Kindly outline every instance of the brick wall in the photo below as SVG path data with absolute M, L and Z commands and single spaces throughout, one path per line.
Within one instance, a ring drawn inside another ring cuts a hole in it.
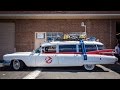
M 15 37 L 16 49 L 18 51 L 30 51 L 34 49 L 34 33 L 37 32 L 65 32 L 63 33 L 68 32 L 79 32 L 84 31 L 84 27 L 81 27 L 81 22 L 84 21 L 87 26 L 87 33 L 88 37 L 91 36 L 96 36 L 94 37 L 99 38 L 99 40 L 105 44 L 106 48 L 114 48 L 114 46 L 116 42 L 115 33 L 116 33 L 115 28 L 115 21 L 113 20 L 109 21 L 111 20 L 15 20 L 16 26 L 16 33 Z M 110 29 L 111 31 L 111 35 L 110 34 Z M 110 35 L 111 37 L 110 39 Z
M 100 42 L 104 43 L 106 48 L 114 48 L 116 41 L 115 42 L 116 38 L 115 35 L 116 33 L 115 24 L 116 23 L 111 20 L 91 20 L 87 23 L 89 24 L 88 27 L 89 28 L 88 33 L 89 36 L 93 35 L 94 36 L 100 40 Z

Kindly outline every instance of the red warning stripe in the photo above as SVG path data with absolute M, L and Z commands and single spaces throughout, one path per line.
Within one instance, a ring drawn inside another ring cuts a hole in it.
M 113 55 L 114 54 L 113 50 L 114 51 L 113 49 L 106 49 L 102 50 L 92 51 L 86 52 L 86 54 L 91 54 L 104 55 Z M 49 52 L 45 53 L 42 54 L 82 54 L 82 52 L 58 52 L 60 53 L 52 52 Z

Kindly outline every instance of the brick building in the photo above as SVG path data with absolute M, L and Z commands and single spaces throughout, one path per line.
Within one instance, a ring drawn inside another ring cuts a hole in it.
M 99 39 L 100 41 L 101 42 L 105 44 L 106 48 L 114 48 L 114 47 L 116 43 L 116 33 L 120 33 L 120 11 L 0 11 L 0 58 L 2 58 L 2 55 L 6 53 L 11 53 L 17 51 L 19 52 L 24 51 L 32 51 L 35 47 L 36 49 L 36 44 L 38 47 L 38 44 L 43 42 L 46 41 L 47 34 L 45 33 L 50 32 L 61 32 L 65 33 L 70 32 L 84 32 L 85 28 L 81 26 L 81 22 L 84 22 L 86 26 L 87 34 L 88 37 L 93 36 Z M 42 34 L 43 32 L 45 35 L 44 39 L 36 39 L 36 33 Z

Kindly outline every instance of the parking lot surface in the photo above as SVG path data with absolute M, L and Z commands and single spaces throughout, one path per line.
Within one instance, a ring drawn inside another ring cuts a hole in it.
M 87 71 L 82 67 L 55 67 L 33 68 L 28 67 L 20 71 L 15 71 L 11 69 L 8 67 L 2 67 L 1 65 L 0 70 L 0 79 L 120 79 L 120 65 L 119 65 L 113 64 L 115 65 L 97 65 L 95 69 L 92 71 Z

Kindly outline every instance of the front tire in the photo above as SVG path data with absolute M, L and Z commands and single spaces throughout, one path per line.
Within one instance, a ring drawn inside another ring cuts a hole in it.
M 11 63 L 11 65 L 12 69 L 17 70 L 19 70 L 23 69 L 24 65 L 24 63 L 22 61 L 18 60 L 13 60 Z
M 85 63 L 84 68 L 89 71 L 94 69 L 95 67 L 95 65 L 93 64 L 86 64 Z

